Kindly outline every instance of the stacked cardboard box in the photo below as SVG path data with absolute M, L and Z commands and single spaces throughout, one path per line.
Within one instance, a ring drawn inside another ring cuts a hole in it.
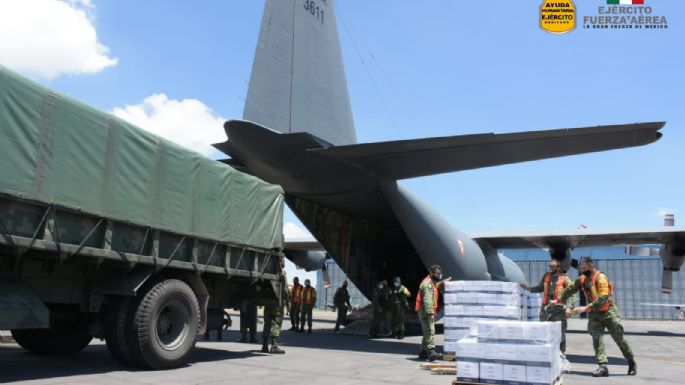
M 457 380 L 463 382 L 511 385 L 544 384 L 552 384 L 561 376 L 562 356 L 559 350 L 559 343 L 561 336 L 560 322 L 486 321 L 476 321 L 470 335 L 456 342 Z
M 447 354 L 454 354 L 456 350 L 456 342 L 469 334 L 469 329 L 476 320 L 521 320 L 521 300 L 519 284 L 510 282 L 488 281 L 454 281 L 446 283 L 444 299 L 445 306 L 444 329 L 445 342 L 443 352 Z
M 540 294 L 536 293 L 531 293 L 525 290 L 526 296 L 526 315 L 524 320 L 538 321 L 539 317 L 540 309 L 542 305 L 542 298 Z

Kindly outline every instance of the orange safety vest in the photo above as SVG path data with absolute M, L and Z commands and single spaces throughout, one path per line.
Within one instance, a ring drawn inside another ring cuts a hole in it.
M 293 285 L 293 287 L 291 291 L 292 301 L 298 304 L 300 304 L 302 299 L 303 298 L 301 298 L 304 287 L 300 283 Z
M 553 299 L 558 301 L 559 304 L 563 304 L 564 302 L 558 300 L 559 296 L 565 288 L 566 280 L 566 275 L 562 273 L 559 277 L 556 283 L 554 292 Z M 548 295 L 549 285 L 551 281 L 551 273 L 547 273 L 544 280 L 544 291 L 542 301 L 542 305 L 547 305 L 548 299 Z
M 316 292 L 314 288 L 310 286 L 311 287 L 304 287 L 303 292 L 303 303 L 307 305 L 313 305 L 316 299 Z
M 429 280 L 431 284 L 433 291 L 433 314 L 437 314 L 438 302 L 438 296 L 439 294 L 437 286 L 433 283 L 431 278 L 429 274 L 420 284 L 420 287 L 427 280 Z M 422 292 L 419 286 L 419 288 L 416 299 L 415 308 L 415 312 L 419 312 L 422 302 Z
M 586 275 L 581 275 L 580 279 L 581 283 L 581 287 L 586 299 L 589 298 L 593 301 L 590 302 L 595 302 L 599 296 L 596 286 L 596 280 L 599 275 L 602 274 L 600 271 L 596 271 L 593 275 L 591 280 L 590 297 L 585 289 Z M 608 299 L 605 304 L 600 308 L 600 312 L 605 312 L 609 309 L 611 304 Z M 614 287 L 613 282 L 609 282 L 609 295 L 613 297 L 614 291 Z M 592 312 L 591 306 L 588 311 Z

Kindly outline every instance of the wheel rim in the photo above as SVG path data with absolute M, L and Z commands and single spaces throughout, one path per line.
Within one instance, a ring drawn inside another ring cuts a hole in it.
M 171 351 L 178 349 L 184 342 L 188 336 L 190 327 L 189 324 L 190 314 L 187 308 L 180 301 L 174 300 L 167 303 L 157 314 L 155 326 L 156 333 L 156 338 L 159 345 L 166 350 Z

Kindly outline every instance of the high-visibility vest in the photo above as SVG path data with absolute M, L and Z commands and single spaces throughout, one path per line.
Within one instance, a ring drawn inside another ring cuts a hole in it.
M 316 291 L 313 287 L 309 286 L 311 287 L 304 287 L 303 292 L 303 299 L 302 303 L 308 305 L 313 305 L 316 299 Z
M 581 287 L 586 298 L 590 298 L 591 302 L 595 302 L 599 296 L 596 285 L 596 281 L 598 276 L 603 273 L 597 270 L 593 275 L 591 279 L 590 297 L 585 289 L 586 275 L 581 275 L 580 279 L 581 283 Z M 599 312 L 606 312 L 611 307 L 611 303 L 608 299 L 605 304 L 600 308 Z M 614 286 L 612 282 L 609 282 L 609 296 L 613 296 L 614 292 Z M 591 306 L 588 311 L 592 312 Z M 607 279 L 608 282 L 608 276 Z
M 565 288 L 566 284 L 566 275 L 562 273 L 559 277 L 556 283 L 554 292 L 553 299 L 558 301 L 558 303 L 563 304 L 564 302 L 558 300 L 559 296 Z M 544 280 L 544 291 L 542 301 L 542 305 L 547 305 L 548 297 L 549 285 L 551 281 L 551 273 L 547 273 Z
M 422 292 L 420 288 L 424 283 L 428 280 L 432 287 L 433 295 L 433 314 L 437 314 L 438 302 L 438 295 L 439 295 L 437 286 L 433 282 L 429 274 L 422 282 L 421 281 L 419 288 L 416 299 L 415 308 L 416 313 L 421 309 L 422 301 Z
M 304 288 L 300 283 L 293 285 L 291 292 L 292 301 L 298 304 L 300 304 L 302 300 L 302 296 L 303 288 Z

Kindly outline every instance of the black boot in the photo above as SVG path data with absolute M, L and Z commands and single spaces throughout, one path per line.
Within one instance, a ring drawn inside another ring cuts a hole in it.
M 397 335 L 397 339 L 400 340 L 404 339 L 405 335 L 404 337 L 404 331 L 399 331 Z
M 237 342 L 241 342 L 244 343 L 248 341 L 246 333 L 241 333 L 241 337 L 237 340 Z
M 428 361 L 432 362 L 436 360 L 438 360 L 442 358 L 443 357 L 434 350 L 430 350 L 427 357 Z
M 633 360 L 629 360 L 628 363 L 629 366 L 628 371 L 628 375 L 632 375 L 633 376 L 637 374 L 637 366 L 635 361 Z
M 268 345 L 265 341 L 265 343 L 263 343 L 261 350 L 261 352 L 265 353 L 269 353 L 269 350 Z
M 312 332 L 312 328 L 311 324 L 308 328 L 308 334 L 311 334 Z
M 425 350 L 421 350 L 421 351 L 418 356 L 419 360 L 426 360 L 428 356 L 428 352 Z
M 303 333 L 305 332 L 304 327 L 304 325 L 302 325 L 298 331 L 299 333 Z
M 222 335 L 223 331 L 222 330 L 218 330 L 217 333 L 217 341 L 222 341 L 223 339 Z
M 606 365 L 601 365 L 592 373 L 593 377 L 609 377 L 609 373 L 608 368 Z

